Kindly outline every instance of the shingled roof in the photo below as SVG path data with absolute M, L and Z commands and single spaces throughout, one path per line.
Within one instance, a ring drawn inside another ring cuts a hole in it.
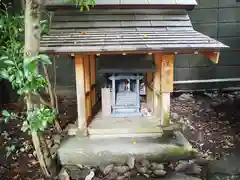
M 77 9 L 73 10 L 61 10 L 63 9 L 54 11 L 52 26 L 50 30 L 50 35 L 43 36 L 41 42 L 41 51 L 47 52 L 66 53 L 76 53 L 74 52 L 89 53 L 115 52 L 150 51 L 148 52 L 159 51 L 178 51 L 209 50 L 218 51 L 222 48 L 226 48 L 227 46 L 193 29 L 191 22 L 186 10 L 167 9 L 144 9 L 114 9 L 110 10 L 106 9 L 93 9 L 88 12 L 81 12 Z

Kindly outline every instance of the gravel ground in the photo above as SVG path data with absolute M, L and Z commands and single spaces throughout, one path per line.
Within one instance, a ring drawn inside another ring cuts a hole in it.
M 198 149 L 206 158 L 214 159 L 218 159 L 231 153 L 239 150 L 240 134 L 240 92 L 235 92 L 233 93 L 210 93 L 188 94 L 176 94 L 172 95 L 171 105 L 172 117 L 173 121 L 184 121 L 188 123 L 190 128 L 186 128 L 183 133 L 188 139 L 190 141 L 194 148 Z M 1 155 L 0 158 L 0 179 L 8 180 L 25 180 L 29 179 L 40 180 L 44 179 L 39 167 L 39 165 L 35 158 L 30 139 L 28 135 L 20 131 L 20 122 L 16 121 L 5 125 L 1 123 L 0 150 Z M 69 97 L 65 96 L 60 99 L 60 107 L 62 126 L 64 128 L 67 124 L 75 121 L 76 113 L 76 102 L 75 97 Z M 17 105 L 8 105 L 6 109 L 12 109 L 17 112 L 21 108 Z M 10 148 L 12 144 L 14 147 Z M 7 148 L 12 150 L 6 150 Z

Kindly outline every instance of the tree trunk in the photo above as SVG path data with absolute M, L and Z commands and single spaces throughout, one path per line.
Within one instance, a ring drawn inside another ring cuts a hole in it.
M 26 0 L 25 9 L 25 39 L 24 56 L 27 57 L 32 57 L 37 56 L 39 52 L 40 42 L 40 26 L 41 6 L 42 0 Z M 44 143 L 40 140 L 43 139 L 38 132 L 34 131 L 31 132 L 32 138 L 32 140 L 39 162 L 44 174 L 47 176 L 55 175 L 54 169 L 55 171 L 56 169 L 56 165 L 53 160 L 49 150 L 48 147 L 44 146 L 45 143 Z M 31 101 L 31 95 L 27 95 L 26 99 L 27 105 L 27 110 L 31 110 L 32 108 L 37 107 L 40 105 L 38 104 L 33 104 Z M 51 167 L 55 166 L 55 168 Z

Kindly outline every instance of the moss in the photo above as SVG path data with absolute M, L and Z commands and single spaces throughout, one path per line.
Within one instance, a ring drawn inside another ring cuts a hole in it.
M 185 156 L 193 156 L 194 154 L 194 152 L 183 147 L 175 147 L 167 149 L 166 154 L 165 152 L 166 156 L 170 157 L 179 156 L 187 157 Z
M 169 112 L 165 112 L 164 115 L 164 117 L 163 124 L 161 125 L 165 126 L 169 126 L 170 124 L 170 117 Z

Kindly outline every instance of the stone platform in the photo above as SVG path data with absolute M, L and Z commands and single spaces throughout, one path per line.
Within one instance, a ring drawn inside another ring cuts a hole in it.
M 136 159 L 140 159 L 144 158 L 155 161 L 164 161 L 184 159 L 193 157 L 194 153 L 192 147 L 189 143 L 180 132 L 175 132 L 174 138 L 144 137 L 106 138 L 100 137 L 96 138 L 82 137 L 70 137 L 62 142 L 60 147 L 58 151 L 58 154 L 61 164 L 66 165 L 71 165 L 82 164 L 91 166 L 106 165 L 112 163 L 120 164 L 124 164 L 127 160 L 130 155 L 134 156 Z

